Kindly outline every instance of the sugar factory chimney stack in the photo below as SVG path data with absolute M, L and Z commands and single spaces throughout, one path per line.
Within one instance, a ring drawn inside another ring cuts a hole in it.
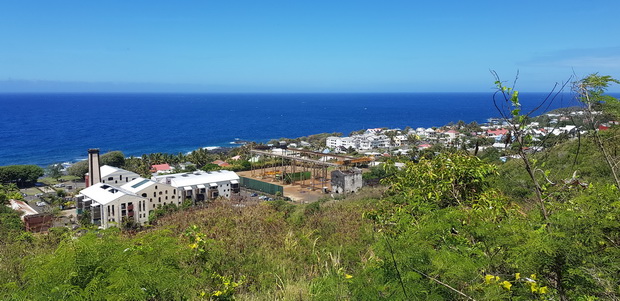
M 94 184 L 101 182 L 101 177 L 99 157 L 99 149 L 88 149 L 88 165 L 89 171 L 88 175 L 86 179 L 86 186 L 88 187 Z

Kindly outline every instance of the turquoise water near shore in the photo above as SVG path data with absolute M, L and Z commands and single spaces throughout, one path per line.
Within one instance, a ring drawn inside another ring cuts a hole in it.
M 154 152 L 187 152 L 201 147 L 216 146 L 230 146 L 235 139 L 263 142 L 282 137 L 292 138 L 326 132 L 341 132 L 346 135 L 352 131 L 366 128 L 383 127 L 395 128 L 440 126 L 457 120 L 483 122 L 498 115 L 492 101 L 492 92 L 486 93 L 377 93 L 355 94 L 0 94 L 0 165 L 21 164 L 36 164 L 44 166 L 53 163 L 70 162 L 85 158 L 88 148 L 100 148 L 102 152 L 120 150 L 128 156 Z M 531 108 L 548 94 L 542 93 L 520 93 L 521 100 L 526 110 Z M 576 105 L 575 101 L 567 94 L 558 97 L 548 109 Z

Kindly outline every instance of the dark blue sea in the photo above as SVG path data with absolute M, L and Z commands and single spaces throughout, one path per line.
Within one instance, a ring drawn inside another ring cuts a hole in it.
M 293 138 L 326 132 L 340 132 L 346 135 L 355 130 L 379 127 L 399 128 L 441 126 L 458 120 L 484 122 L 489 118 L 498 116 L 490 93 L 405 93 L 383 94 L 0 94 L 0 165 L 33 164 L 44 166 L 54 163 L 71 162 L 86 158 L 87 148 L 100 148 L 102 152 L 120 150 L 127 156 L 156 152 L 179 153 L 210 146 L 230 146 L 235 139 L 263 142 L 283 137 Z M 547 95 L 542 93 L 520 93 L 525 109 L 531 108 Z M 567 94 L 555 100 L 547 109 L 576 105 L 575 101 Z

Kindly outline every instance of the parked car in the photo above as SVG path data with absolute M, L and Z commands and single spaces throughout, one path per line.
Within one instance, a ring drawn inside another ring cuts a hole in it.
M 47 203 L 42 201 L 38 201 L 37 203 L 36 201 L 36 205 L 40 207 L 43 207 L 47 205 Z
M 257 197 L 259 195 L 257 193 L 253 193 L 249 196 L 253 197 Z

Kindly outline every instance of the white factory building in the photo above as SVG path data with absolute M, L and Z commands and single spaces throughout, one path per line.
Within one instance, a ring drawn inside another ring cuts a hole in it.
M 88 174 L 101 175 L 101 180 L 94 176 L 91 180 L 92 184 L 81 191 L 79 195 L 75 198 L 78 214 L 89 214 L 91 222 L 103 228 L 119 225 L 127 220 L 141 225 L 147 222 L 150 214 L 157 208 L 169 204 L 179 205 L 185 200 L 191 200 L 195 203 L 220 197 L 230 198 L 234 194 L 239 193 L 239 176 L 231 171 L 222 171 L 182 173 L 156 176 L 151 179 L 143 178 L 136 174 L 122 169 L 104 165 L 98 170 L 90 170 Z M 89 150 L 89 161 L 98 162 L 98 151 Z

